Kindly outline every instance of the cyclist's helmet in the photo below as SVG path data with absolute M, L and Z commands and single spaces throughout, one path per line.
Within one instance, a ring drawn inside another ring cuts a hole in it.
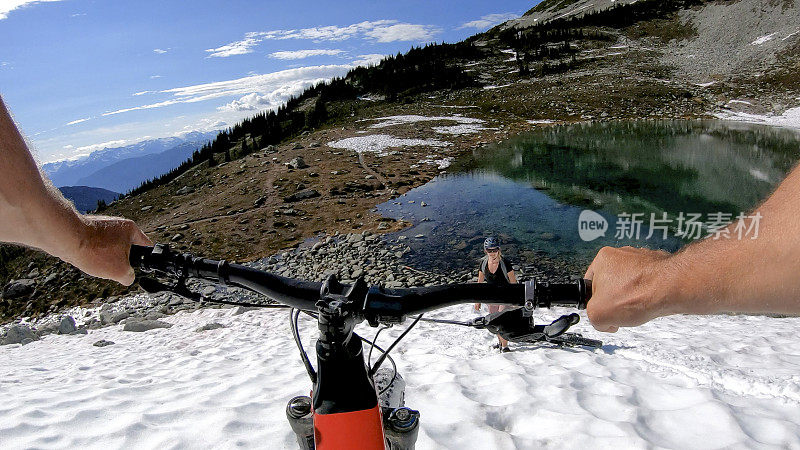
M 484 242 L 483 248 L 486 249 L 499 248 L 499 241 L 494 237 L 487 237 Z

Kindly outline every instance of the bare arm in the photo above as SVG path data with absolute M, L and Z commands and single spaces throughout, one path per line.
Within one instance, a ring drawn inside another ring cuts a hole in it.
M 482 284 L 485 280 L 485 276 L 484 273 L 480 270 L 479 271 L 477 282 Z M 475 311 L 479 311 L 481 306 L 481 303 L 475 303 L 474 308 Z
M 72 264 L 90 275 L 112 279 L 127 285 L 133 283 L 133 271 L 127 261 L 129 248 L 132 243 L 147 245 L 151 242 L 132 221 L 118 218 L 81 215 L 40 172 L 26 144 L 4 104 L 0 98 L 0 219 L 0 241 L 22 244 L 40 249 Z
M 586 311 L 595 328 L 601 331 L 615 332 L 619 327 L 639 325 L 657 317 L 675 314 L 712 314 L 724 312 L 800 314 L 800 181 L 800 168 L 796 167 L 769 198 L 751 214 L 761 214 L 757 239 L 751 239 L 752 235 L 739 240 L 733 231 L 735 223 L 730 225 L 731 236 L 715 240 L 709 238 L 687 246 L 676 254 L 635 248 L 603 248 L 587 270 L 586 278 L 593 279 L 593 295 Z
M 509 282 L 512 284 L 517 284 L 518 282 L 515 275 L 515 273 L 513 270 L 508 272 Z

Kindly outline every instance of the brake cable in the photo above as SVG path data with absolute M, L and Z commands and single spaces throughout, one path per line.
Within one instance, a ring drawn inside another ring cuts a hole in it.
M 292 333 L 296 344 L 300 352 L 301 359 L 312 382 L 312 383 L 316 383 L 317 379 L 317 375 L 302 344 L 299 334 L 298 327 L 298 319 L 300 314 L 299 310 L 292 308 L 290 312 L 290 324 Z
M 369 371 L 369 375 L 373 376 L 380 367 L 383 362 L 388 356 L 389 352 L 406 336 L 422 318 L 423 316 L 421 313 L 406 329 L 387 349 L 376 362 Z

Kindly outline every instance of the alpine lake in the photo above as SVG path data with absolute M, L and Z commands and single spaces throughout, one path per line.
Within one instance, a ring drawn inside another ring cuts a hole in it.
M 708 238 L 725 222 L 742 222 L 738 238 L 749 239 L 757 235 L 759 221 L 750 212 L 772 192 L 800 158 L 800 133 L 794 130 L 726 121 L 638 121 L 584 123 L 546 127 L 504 142 L 475 149 L 472 155 L 452 162 L 445 172 L 426 184 L 375 208 L 381 215 L 410 222 L 413 226 L 385 237 L 390 240 L 401 239 L 414 250 L 407 256 L 410 265 L 418 269 L 440 273 L 474 269 L 483 255 L 482 241 L 488 236 L 499 237 L 503 252 L 524 275 L 545 274 L 552 279 L 581 276 L 600 247 L 628 245 L 673 251 L 697 239 Z

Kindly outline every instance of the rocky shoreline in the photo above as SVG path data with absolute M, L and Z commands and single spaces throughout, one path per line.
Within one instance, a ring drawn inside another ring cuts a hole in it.
M 351 283 L 362 276 L 368 284 L 379 284 L 388 288 L 415 287 L 476 281 L 477 269 L 439 273 L 432 273 L 408 266 L 408 258 L 414 253 L 406 236 L 379 235 L 366 231 L 362 233 L 343 234 L 324 237 L 311 244 L 245 264 L 250 267 L 275 273 L 282 276 L 318 281 L 322 281 L 333 273 L 341 282 Z M 235 308 L 234 315 L 248 311 L 256 306 L 231 306 L 215 304 L 214 300 L 255 304 L 270 304 L 263 297 L 239 288 L 218 286 L 200 281 L 191 281 L 189 288 L 202 293 L 205 301 L 195 302 L 168 292 L 96 299 L 90 306 L 72 308 L 35 319 L 24 317 L 0 327 L 0 345 L 20 344 L 24 345 L 52 334 L 86 336 L 91 340 L 91 330 L 109 326 L 124 325 L 123 331 L 138 332 L 170 327 L 169 323 L 159 319 L 183 311 L 193 311 L 203 308 Z M 550 281 L 564 278 L 550 267 L 514 266 L 520 282 L 532 278 Z M 200 332 L 222 327 L 216 323 L 201 325 L 196 331 Z M 98 341 L 93 344 L 99 346 L 112 345 L 110 341 Z

